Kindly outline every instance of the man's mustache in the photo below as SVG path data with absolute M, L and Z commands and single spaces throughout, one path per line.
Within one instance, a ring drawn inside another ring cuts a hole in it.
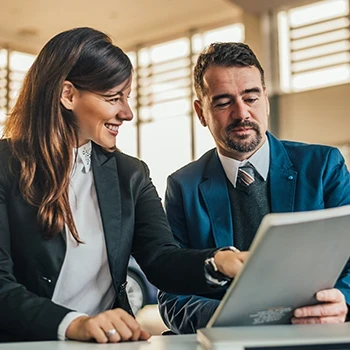
M 237 120 L 230 124 L 225 128 L 226 132 L 228 133 L 236 128 L 244 127 L 248 127 L 253 129 L 254 130 L 259 131 L 259 127 L 256 123 L 249 121 L 243 121 Z

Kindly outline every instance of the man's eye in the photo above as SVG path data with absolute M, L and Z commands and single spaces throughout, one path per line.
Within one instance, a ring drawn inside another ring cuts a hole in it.
M 219 103 L 216 104 L 216 107 L 224 107 L 228 105 L 229 105 L 230 102 L 228 100 L 227 102 L 223 102 Z
M 108 100 L 108 102 L 114 103 L 119 101 L 119 97 L 117 98 L 113 98 Z
M 257 101 L 259 99 L 255 98 L 250 98 L 245 100 L 246 102 L 251 104 Z

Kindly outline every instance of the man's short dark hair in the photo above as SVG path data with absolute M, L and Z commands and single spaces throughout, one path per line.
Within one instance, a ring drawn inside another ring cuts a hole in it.
M 240 67 L 249 66 L 255 66 L 260 72 L 261 76 L 262 86 L 265 87 L 264 71 L 254 53 L 247 44 L 237 42 L 217 42 L 209 45 L 202 51 L 197 60 L 194 70 L 194 86 L 198 98 L 202 99 L 205 94 L 205 90 L 203 82 L 203 77 L 207 69 L 212 65 L 228 67 L 232 67 L 236 66 Z

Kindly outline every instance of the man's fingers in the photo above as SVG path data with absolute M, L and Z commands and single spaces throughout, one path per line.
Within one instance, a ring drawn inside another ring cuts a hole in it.
M 323 303 L 317 305 L 309 306 L 298 308 L 294 310 L 294 315 L 296 318 L 313 317 L 325 317 L 340 316 L 343 322 L 344 322 L 348 309 L 346 304 L 344 295 L 337 289 L 333 288 L 334 289 L 323 290 L 317 293 L 316 296 L 317 300 L 323 302 Z
M 341 319 L 343 318 L 330 316 L 331 317 L 314 317 L 300 318 L 296 318 L 294 317 L 291 319 L 291 323 L 294 324 L 327 324 L 342 323 L 345 321 Z
M 294 316 L 291 321 L 294 324 L 324 323 L 340 323 L 345 322 L 346 317 L 348 310 L 343 294 L 339 290 L 332 288 L 334 289 L 323 290 L 317 293 L 316 296 L 317 300 L 323 302 L 323 303 L 317 305 L 309 306 L 298 308 L 294 310 Z
M 322 304 L 311 306 L 296 309 L 294 312 L 294 316 L 298 318 L 309 317 L 320 317 L 337 316 L 346 315 L 346 309 L 342 303 L 328 303 L 326 304 Z
M 344 301 L 345 303 L 345 299 L 344 296 L 341 291 L 335 288 L 331 288 L 333 289 L 328 289 L 320 291 L 317 293 L 316 294 L 316 298 L 318 301 L 331 302 L 335 303 Z

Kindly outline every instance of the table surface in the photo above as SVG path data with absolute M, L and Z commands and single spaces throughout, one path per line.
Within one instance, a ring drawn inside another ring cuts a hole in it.
M 128 342 L 113 344 L 105 344 L 87 343 L 71 341 L 60 341 L 38 342 L 0 343 L 0 350 L 113 350 L 171 350 L 203 350 L 203 349 L 196 340 L 196 335 L 179 335 L 173 336 L 152 336 L 148 341 Z

